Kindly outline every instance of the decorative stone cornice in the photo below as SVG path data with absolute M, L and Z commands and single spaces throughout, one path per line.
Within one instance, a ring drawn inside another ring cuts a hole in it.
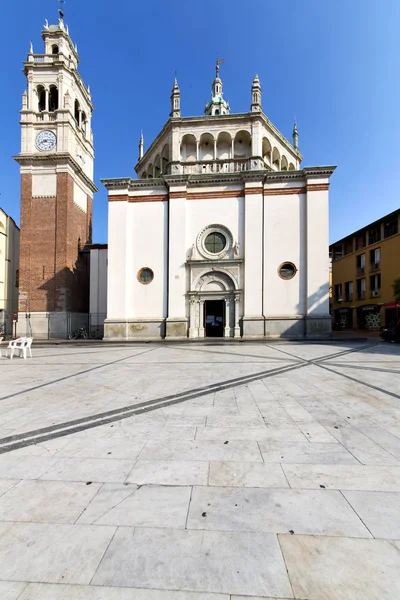
M 316 167 L 305 167 L 301 170 L 306 178 L 313 178 L 330 177 L 336 169 L 336 166 L 320 166 Z
M 180 197 L 187 196 L 188 199 L 197 199 L 223 197 L 239 197 L 251 194 L 261 193 L 263 186 L 273 183 L 299 182 L 303 184 L 295 187 L 269 188 L 264 189 L 264 195 L 283 195 L 303 193 L 307 191 L 320 191 L 329 189 L 329 183 L 312 184 L 309 180 L 316 179 L 328 179 L 337 167 L 327 166 L 325 167 L 308 167 L 298 171 L 250 171 L 231 173 L 188 175 L 189 174 L 169 175 L 155 179 L 142 179 L 134 180 L 130 178 L 106 179 L 101 180 L 104 186 L 110 191 L 118 190 L 133 191 L 140 189 L 150 189 L 155 190 L 160 187 L 160 195 L 165 188 L 172 190 L 170 194 Z M 218 184 L 224 185 L 228 184 L 240 186 L 238 190 L 225 190 L 209 192 L 191 192 L 192 187 L 200 188 Z M 174 192 L 173 187 L 187 187 L 187 192 Z M 259 186 L 245 186 L 253 181 Z
M 166 185 L 170 188 L 176 186 L 180 186 L 187 185 L 191 177 L 190 175 L 186 174 L 181 174 L 177 175 L 165 175 L 163 179 L 164 180 Z
M 307 190 L 306 186 L 302 186 L 304 187 L 296 187 L 274 188 L 268 188 L 264 189 L 264 196 L 273 196 L 292 195 L 305 194 Z
M 186 260 L 187 264 L 194 266 L 207 266 L 209 265 L 214 267 L 218 266 L 223 267 L 228 265 L 233 266 L 244 263 L 244 258 L 236 258 L 234 259 L 200 259 L 196 260 L 190 259 Z
M 94 183 L 85 173 L 80 166 L 69 153 L 55 153 L 46 155 L 36 154 L 21 154 L 13 157 L 14 160 L 24 167 L 37 166 L 49 163 L 53 165 L 64 164 L 70 165 L 76 173 L 80 176 L 83 181 L 92 192 L 97 192 L 98 190 Z

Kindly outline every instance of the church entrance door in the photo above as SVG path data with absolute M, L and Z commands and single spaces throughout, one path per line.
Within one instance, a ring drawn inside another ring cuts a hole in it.
M 224 324 L 225 302 L 224 300 L 208 300 L 204 302 L 204 321 L 205 337 L 224 337 Z

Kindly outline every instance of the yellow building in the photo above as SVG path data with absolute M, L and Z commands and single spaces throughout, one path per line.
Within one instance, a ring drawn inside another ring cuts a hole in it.
M 370 224 L 342 239 L 330 246 L 330 255 L 332 259 L 332 315 L 334 325 L 339 328 L 368 329 L 378 329 L 383 325 L 387 325 L 398 320 L 400 316 L 400 303 L 393 302 L 393 290 L 392 285 L 395 278 L 400 275 L 400 208 L 375 222 Z

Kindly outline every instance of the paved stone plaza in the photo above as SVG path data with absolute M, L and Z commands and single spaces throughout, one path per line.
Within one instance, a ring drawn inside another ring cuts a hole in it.
M 265 598 L 321 600 L 399 600 L 400 587 L 400 346 L 362 340 L 337 343 L 224 343 L 105 345 L 100 343 L 34 347 L 32 360 L 1 360 L 0 521 L 0 600 L 245 600 Z

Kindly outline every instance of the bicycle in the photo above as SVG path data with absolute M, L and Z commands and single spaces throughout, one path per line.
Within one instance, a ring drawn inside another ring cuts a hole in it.
M 68 339 L 72 340 L 83 339 L 88 339 L 89 337 L 87 330 L 83 327 L 80 328 L 74 332 L 69 333 L 68 338 Z

